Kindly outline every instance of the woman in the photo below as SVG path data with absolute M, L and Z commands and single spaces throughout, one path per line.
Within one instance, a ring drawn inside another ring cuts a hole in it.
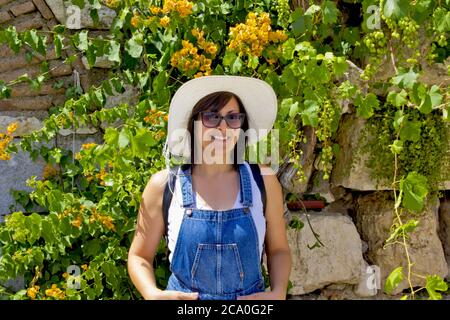
M 265 213 L 260 194 L 248 162 L 242 160 L 242 143 L 253 143 L 262 138 L 272 127 L 277 113 L 277 100 L 273 89 L 265 82 L 255 78 L 235 76 L 205 76 L 188 81 L 179 88 L 172 99 L 169 112 L 168 137 L 165 147 L 173 154 L 181 155 L 190 165 L 180 167 L 177 173 L 173 196 L 169 211 L 167 234 L 171 274 L 166 290 L 157 289 L 153 267 L 153 260 L 165 228 L 162 206 L 163 192 L 171 171 L 166 169 L 152 175 L 144 191 L 137 221 L 136 232 L 128 255 L 128 270 L 132 281 L 145 299 L 219 299 L 223 300 L 244 299 L 285 299 L 291 266 L 291 260 L 283 216 L 282 190 L 279 181 L 270 167 L 260 165 L 267 197 Z M 271 290 L 265 290 L 261 269 L 261 258 L 265 248 Z M 250 131 L 257 134 L 246 135 Z

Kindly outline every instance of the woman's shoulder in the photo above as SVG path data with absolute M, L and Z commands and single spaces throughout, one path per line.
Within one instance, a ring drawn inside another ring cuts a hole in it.
M 168 169 L 162 169 L 152 174 L 149 180 L 148 181 L 143 193 L 143 197 L 149 197 L 153 199 L 162 197 L 164 190 L 166 184 L 168 179 Z

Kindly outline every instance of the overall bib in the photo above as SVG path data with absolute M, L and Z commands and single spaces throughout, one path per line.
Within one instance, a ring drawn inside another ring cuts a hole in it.
M 240 198 L 243 208 L 236 208 L 228 210 L 200 210 L 195 208 L 192 185 L 191 167 L 188 167 L 179 174 L 182 195 L 184 212 L 170 267 L 171 273 L 166 290 L 175 290 L 185 292 L 199 292 L 199 300 L 235 300 L 239 296 L 265 291 L 264 280 L 262 274 L 257 231 L 249 208 L 252 204 L 251 176 L 244 164 L 239 164 Z

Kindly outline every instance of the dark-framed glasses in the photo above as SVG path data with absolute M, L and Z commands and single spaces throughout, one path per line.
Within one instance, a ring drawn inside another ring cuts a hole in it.
M 223 116 L 218 112 L 214 112 L 209 111 L 205 112 L 200 113 L 203 125 L 208 128 L 214 128 L 218 127 L 224 118 L 229 128 L 236 129 L 241 128 L 244 122 L 245 117 L 245 113 L 230 113 L 224 116 Z

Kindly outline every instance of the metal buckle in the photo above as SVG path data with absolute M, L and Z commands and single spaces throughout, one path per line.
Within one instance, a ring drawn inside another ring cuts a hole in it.
M 249 213 L 250 212 L 250 208 L 248 207 L 244 207 L 244 211 L 245 213 Z

